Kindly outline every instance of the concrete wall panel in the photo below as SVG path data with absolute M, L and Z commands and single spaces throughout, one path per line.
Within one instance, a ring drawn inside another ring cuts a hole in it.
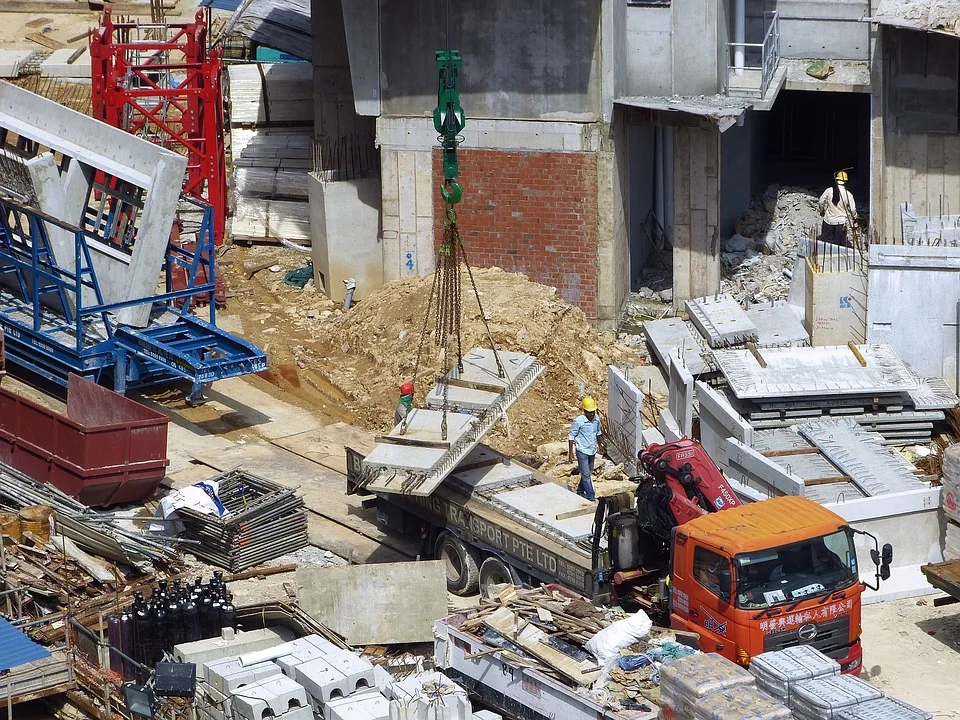
M 631 476 L 637 475 L 639 471 L 638 456 L 643 448 L 642 425 L 643 392 L 635 385 L 617 368 L 611 365 L 608 369 L 608 400 L 607 413 L 609 438 L 607 443 L 608 453 L 613 460 L 624 465 L 624 472 Z
M 626 9 L 626 20 L 625 95 L 669 96 L 673 94 L 673 67 L 671 7 L 660 7 L 631 6 Z

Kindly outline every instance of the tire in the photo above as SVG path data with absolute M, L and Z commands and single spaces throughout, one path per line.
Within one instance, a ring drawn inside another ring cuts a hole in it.
M 499 558 L 495 556 L 491 556 L 483 561 L 479 571 L 479 586 L 481 594 L 489 599 L 491 596 L 491 588 L 496 585 L 507 583 L 518 585 L 520 582 L 514 569 Z
M 447 590 L 455 595 L 466 596 L 471 595 L 477 592 L 479 585 L 479 569 L 480 557 L 475 549 L 450 532 L 443 532 L 437 540 L 435 557 L 443 562 L 447 578 Z

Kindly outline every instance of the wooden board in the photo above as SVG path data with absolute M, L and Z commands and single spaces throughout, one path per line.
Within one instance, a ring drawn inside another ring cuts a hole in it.
M 355 555 L 369 557 L 376 553 L 368 541 L 384 545 L 408 558 L 415 557 L 419 550 L 419 541 L 383 531 L 378 525 L 376 510 L 362 508 L 362 497 L 346 495 L 346 479 L 344 475 L 268 442 L 252 442 L 212 452 L 197 451 L 191 454 L 195 460 L 220 471 L 241 467 L 249 472 L 289 488 L 298 488 L 306 506 L 310 512 L 340 525 L 365 539 L 355 539 Z M 349 542 L 341 543 L 339 551 L 321 544 L 318 538 L 312 537 L 311 542 L 341 555 L 349 549 Z M 342 536 L 345 542 L 350 536 Z
M 921 571 L 932 586 L 950 595 L 960 601 L 960 560 L 953 560 L 941 563 L 931 564 L 921 566 Z

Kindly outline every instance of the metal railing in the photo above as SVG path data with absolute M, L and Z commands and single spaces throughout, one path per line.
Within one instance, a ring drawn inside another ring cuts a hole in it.
M 743 49 L 744 64 L 741 68 L 735 64 L 730 64 L 727 70 L 740 73 L 749 72 L 753 74 L 760 73 L 759 97 L 763 98 L 773 79 L 779 65 L 780 53 L 779 11 L 764 12 L 767 29 L 762 43 L 728 43 L 730 57 L 735 57 L 737 49 Z M 746 56 L 751 53 L 755 58 L 758 50 L 760 54 L 759 64 L 747 65 Z

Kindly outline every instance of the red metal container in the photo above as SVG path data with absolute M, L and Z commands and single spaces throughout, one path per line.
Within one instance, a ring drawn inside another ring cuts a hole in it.
M 41 481 L 50 483 L 88 506 L 105 506 L 142 500 L 150 496 L 163 478 L 169 461 L 166 456 L 169 417 L 72 373 L 69 377 L 66 415 L 61 415 L 0 387 L 0 460 Z

